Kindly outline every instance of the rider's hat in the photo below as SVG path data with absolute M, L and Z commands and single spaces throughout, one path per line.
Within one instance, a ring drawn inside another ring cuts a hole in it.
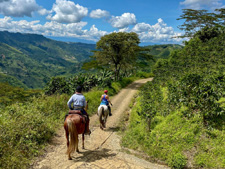
M 108 93 L 108 90 L 104 90 L 104 93 Z
M 80 87 L 79 85 L 76 89 L 76 93 L 77 92 L 81 93 L 82 89 L 81 85 Z

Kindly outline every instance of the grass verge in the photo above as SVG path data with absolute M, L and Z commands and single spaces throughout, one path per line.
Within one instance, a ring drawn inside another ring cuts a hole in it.
M 138 97 L 136 105 L 133 108 L 130 117 L 129 121 L 129 125 L 123 136 L 122 141 L 122 146 L 129 148 L 142 151 L 149 155 L 149 161 L 163 161 L 169 166 L 173 168 L 183 168 L 187 167 L 192 168 L 225 168 L 225 131 L 216 129 L 206 129 L 202 123 L 202 120 L 199 114 L 196 113 L 193 118 L 189 119 L 185 118 L 181 112 L 181 110 L 171 113 L 167 116 L 156 115 L 152 121 L 154 128 L 152 128 L 151 132 L 147 130 L 147 124 L 145 120 L 139 114 L 141 111 L 140 101 Z

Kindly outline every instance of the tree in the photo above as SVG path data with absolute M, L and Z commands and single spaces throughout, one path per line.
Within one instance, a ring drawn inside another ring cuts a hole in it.
M 134 64 L 137 58 L 137 54 L 141 51 L 140 47 L 138 45 L 140 42 L 138 35 L 136 33 L 132 32 L 130 33 L 122 32 L 115 33 L 115 32 L 104 36 L 97 42 L 96 47 L 97 51 L 94 51 L 94 56 L 93 54 L 94 61 L 90 62 L 97 67 L 99 66 L 107 68 L 114 70 L 115 75 L 115 79 L 118 80 L 121 69 L 126 68 L 130 67 L 129 66 Z M 86 65 L 88 64 L 87 62 Z
M 178 28 L 185 31 L 185 34 L 182 36 L 180 37 L 193 37 L 194 34 L 198 31 L 205 27 L 211 28 L 216 26 L 220 26 L 220 20 L 223 15 L 224 10 L 222 10 L 221 9 L 220 14 L 212 13 L 208 13 L 207 10 L 199 10 L 187 9 L 183 9 L 183 14 L 177 20 L 185 19 L 185 23 L 179 26 L 178 27 Z

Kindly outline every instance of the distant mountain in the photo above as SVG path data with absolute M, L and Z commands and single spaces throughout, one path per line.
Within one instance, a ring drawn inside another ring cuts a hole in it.
M 50 79 L 52 77 L 61 75 L 66 76 L 70 76 L 76 73 L 81 72 L 81 67 L 83 62 L 87 61 L 93 53 L 90 51 L 95 50 L 95 44 L 76 43 L 68 42 L 63 42 L 49 39 L 41 35 L 34 34 L 30 34 L 12 33 L 5 31 L 0 31 L 0 82 L 7 82 L 11 85 L 26 88 L 43 88 Z M 167 44 L 169 45 L 162 45 L 144 46 L 152 50 L 151 51 L 150 54 L 154 55 L 155 59 L 163 58 L 167 58 L 172 50 L 183 48 L 179 45 Z M 140 65 L 147 68 L 145 69 L 150 69 L 147 65 L 145 61 L 140 61 Z M 152 64 L 150 62 L 150 67 Z
M 57 41 L 49 39 L 41 35 L 34 34 L 30 34 L 12 33 L 5 31 L 0 31 L 0 82 L 7 82 L 11 85 L 22 84 L 18 86 L 24 87 L 25 86 L 29 88 L 43 88 L 52 76 L 61 75 L 71 75 L 79 72 L 83 62 L 89 59 L 92 54 L 91 51 L 95 49 L 95 44 L 75 43 L 70 43 Z
M 154 56 L 155 59 L 160 59 L 158 58 L 166 59 L 168 58 L 171 52 L 175 50 L 182 49 L 183 47 L 183 46 L 176 44 L 167 44 L 163 45 L 158 45 L 144 46 L 150 49 L 150 54 Z
M 168 59 L 170 55 L 171 52 L 175 50 L 178 50 L 183 48 L 183 46 L 176 44 L 165 44 L 161 45 L 153 45 L 143 46 L 143 48 L 148 49 L 149 49 L 149 51 L 148 53 L 152 55 L 154 60 L 155 61 L 149 60 L 151 61 L 142 58 L 138 58 L 138 62 L 137 63 L 142 71 L 150 72 L 152 69 L 152 68 L 158 59 Z

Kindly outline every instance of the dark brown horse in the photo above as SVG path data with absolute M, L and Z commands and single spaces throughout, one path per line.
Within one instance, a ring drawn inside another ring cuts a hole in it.
M 67 150 L 66 154 L 68 155 L 68 159 L 72 161 L 71 154 L 72 153 L 76 150 L 76 152 L 79 152 L 78 145 L 78 135 L 81 134 L 82 134 L 82 147 L 84 150 L 84 141 L 85 127 L 85 123 L 87 123 L 87 126 L 89 126 L 89 120 L 88 122 L 87 118 L 83 117 L 80 112 L 76 110 L 71 110 L 64 123 L 64 127 L 66 135 L 67 143 Z M 86 104 L 85 111 L 87 111 L 88 104 Z M 90 132 L 89 127 L 87 127 L 87 130 L 90 135 Z

